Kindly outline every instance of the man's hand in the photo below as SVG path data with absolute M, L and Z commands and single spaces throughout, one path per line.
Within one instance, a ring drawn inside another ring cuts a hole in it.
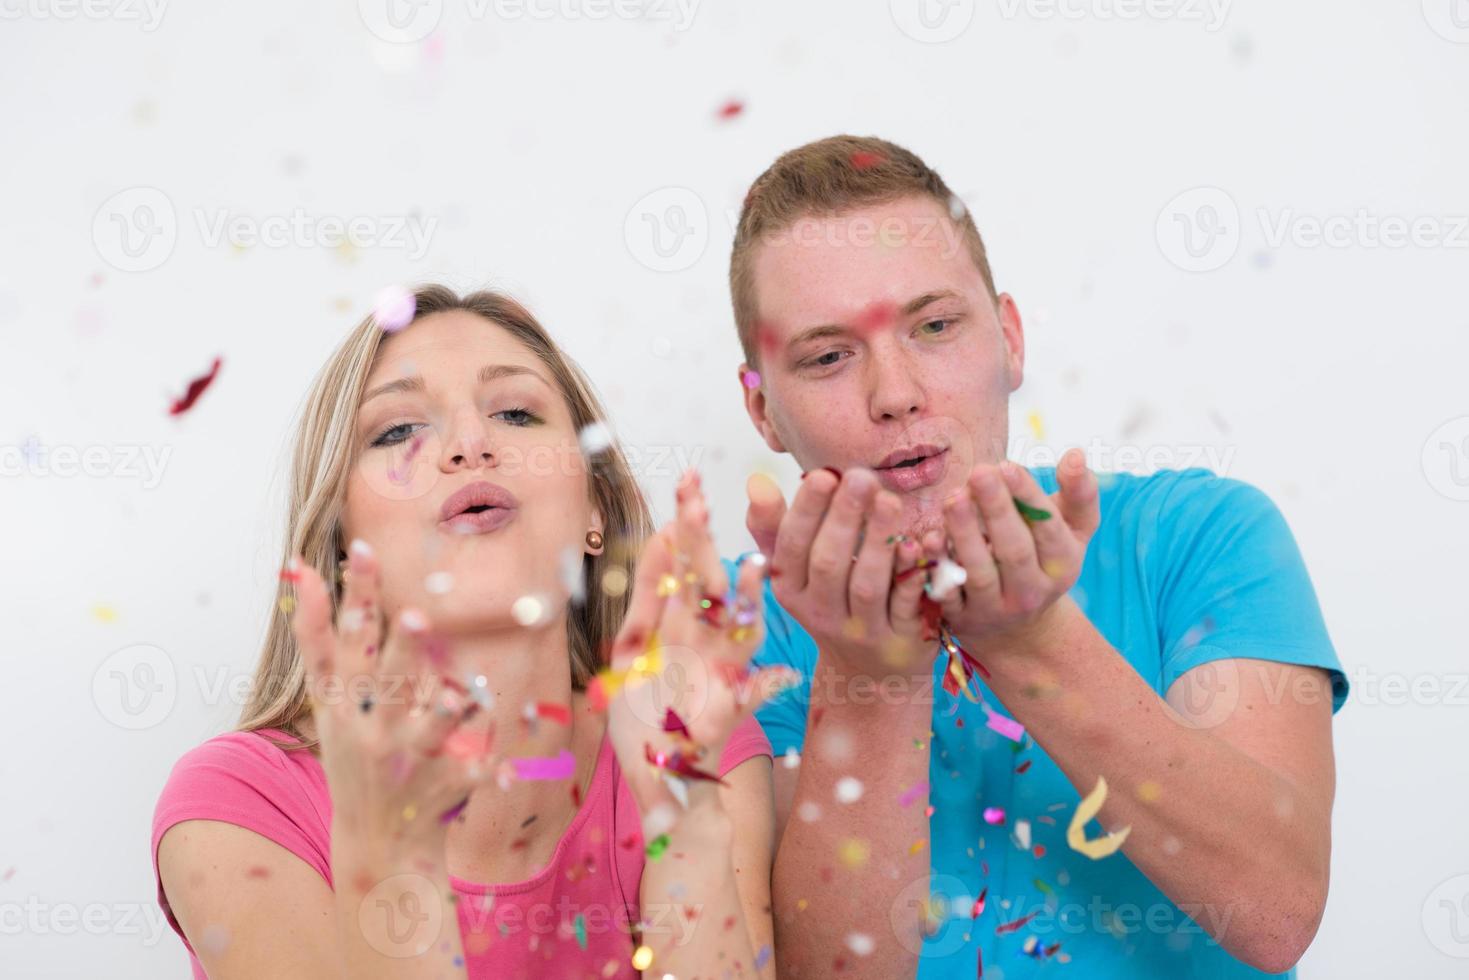
M 942 616 L 952 632 L 974 653 L 1045 627 L 1049 615 L 1078 579 L 1089 540 L 1100 522 L 1098 486 L 1080 450 L 1072 450 L 1063 456 L 1057 468 L 1058 493 L 1047 497 L 1027 470 L 1012 462 L 978 465 L 972 470 L 965 489 L 945 502 L 944 511 L 947 533 L 931 530 L 922 541 L 926 558 L 935 561 L 948 556 L 967 571 L 966 582 L 941 600 Z
M 758 545 L 771 561 L 772 589 L 781 606 L 805 628 L 828 663 L 855 674 L 882 676 L 898 674 L 929 675 L 932 660 L 919 654 L 921 629 L 919 606 L 924 576 L 917 566 L 920 549 L 916 542 L 900 538 L 901 502 L 895 494 L 883 489 L 872 471 L 855 467 L 839 478 L 832 470 L 809 471 L 788 510 L 777 487 L 762 477 L 751 478 L 747 524 Z

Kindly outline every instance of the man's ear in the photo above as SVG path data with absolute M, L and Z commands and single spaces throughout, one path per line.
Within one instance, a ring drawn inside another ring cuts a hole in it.
M 747 364 L 743 362 L 739 368 L 738 375 L 746 410 L 753 424 L 769 448 L 774 452 L 781 453 L 787 452 L 777 433 L 769 415 L 763 380 L 753 388 L 745 383 L 747 377 L 752 374 L 759 378 L 758 372 Z
M 996 306 L 1007 355 L 1007 372 L 1010 382 L 1010 392 L 1016 391 L 1021 385 L 1023 380 L 1025 345 L 1022 321 L 1017 304 L 1009 293 L 1001 293 L 997 299 Z

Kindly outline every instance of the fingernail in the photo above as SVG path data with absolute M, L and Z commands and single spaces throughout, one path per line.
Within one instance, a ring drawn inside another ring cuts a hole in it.
M 367 542 L 359 538 L 354 538 L 350 544 L 349 549 L 350 553 L 366 557 L 371 557 L 373 552 L 370 546 Z

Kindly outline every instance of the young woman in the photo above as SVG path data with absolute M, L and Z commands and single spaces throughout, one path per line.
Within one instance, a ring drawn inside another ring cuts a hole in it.
M 157 807 L 152 838 L 162 906 L 189 949 L 196 978 L 316 978 L 773 976 L 769 884 L 773 842 L 769 746 L 749 712 L 785 677 L 751 674 L 747 662 L 760 640 L 762 560 L 745 561 L 732 588 L 708 537 L 706 508 L 696 476 L 680 483 L 677 519 L 656 534 L 625 458 L 605 438 L 604 414 L 582 376 L 525 309 L 501 295 L 421 288 L 410 325 L 392 334 L 365 320 L 326 364 L 307 403 L 294 458 L 283 587 L 240 729 L 197 746 L 176 765 Z

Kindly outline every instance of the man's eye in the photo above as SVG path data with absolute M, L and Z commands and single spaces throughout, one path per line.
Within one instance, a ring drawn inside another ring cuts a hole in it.
M 814 357 L 805 362 L 805 366 L 810 367 L 826 367 L 833 366 L 840 362 L 848 352 L 839 350 L 833 350 Z
M 931 336 L 941 333 L 951 325 L 952 321 L 944 319 L 935 319 L 927 322 L 921 325 L 919 330 Z
M 372 441 L 371 446 L 378 447 L 397 445 L 407 440 L 412 434 L 415 427 L 415 423 L 400 423 L 385 430 Z

